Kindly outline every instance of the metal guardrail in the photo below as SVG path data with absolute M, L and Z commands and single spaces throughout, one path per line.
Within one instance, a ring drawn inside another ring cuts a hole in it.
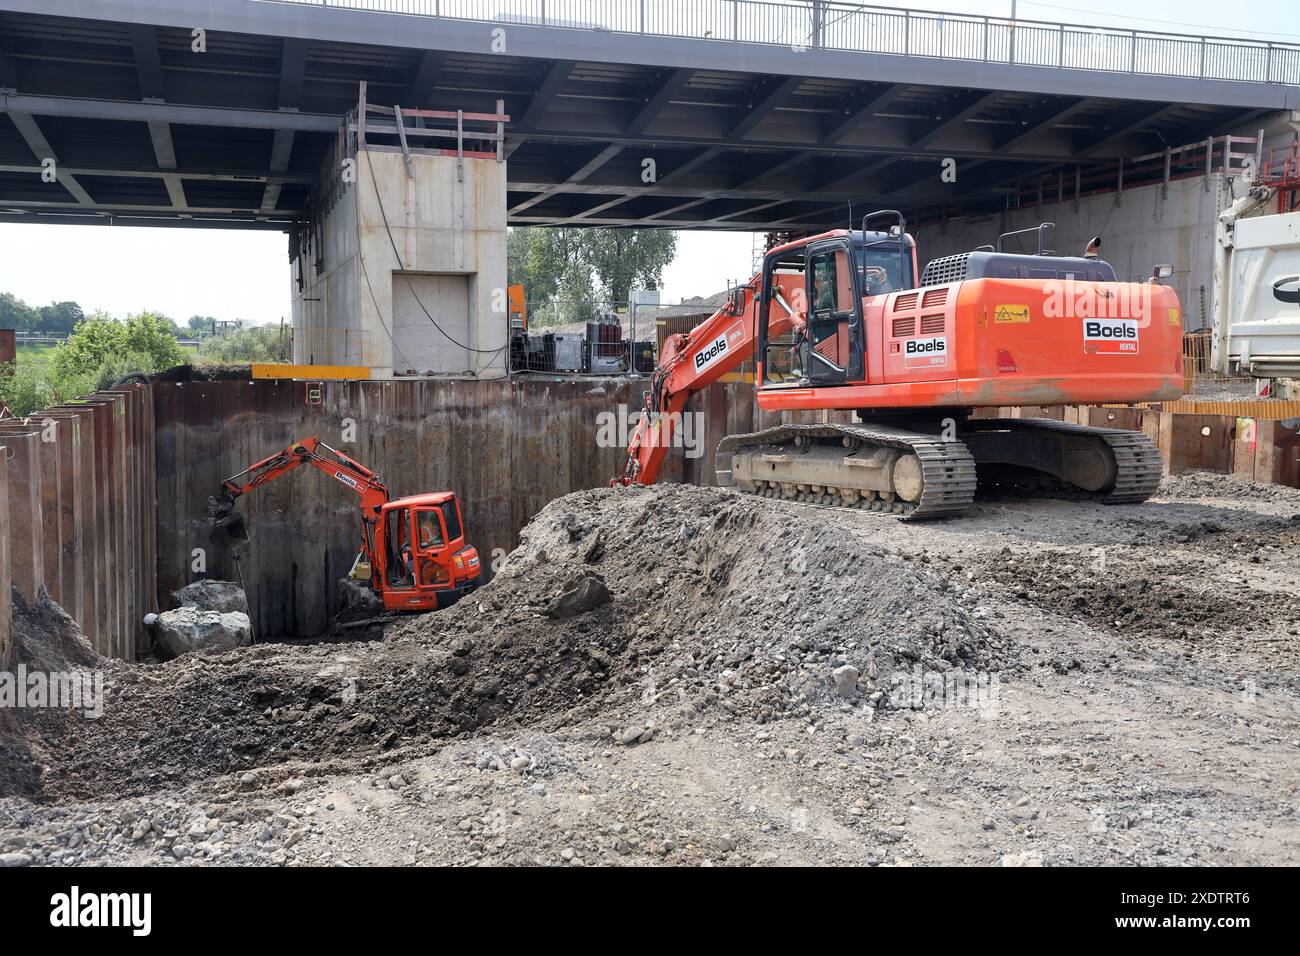
M 800 52 L 821 50 L 958 59 L 986 63 L 1246 82 L 1300 85 L 1300 44 L 1098 27 L 1083 25 L 858 5 L 834 0 L 261 0 L 276 2 L 483 22 L 786 46 Z

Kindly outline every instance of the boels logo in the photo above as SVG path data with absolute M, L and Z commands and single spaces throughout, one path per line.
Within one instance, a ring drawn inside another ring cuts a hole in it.
M 1139 346 L 1139 335 L 1138 326 L 1134 321 L 1114 319 L 1083 319 L 1083 335 L 1086 352 L 1102 354 L 1138 354 Z
M 905 366 L 912 367 L 942 366 L 946 364 L 947 346 L 946 337 L 940 336 L 927 338 L 906 340 L 904 344 L 904 358 Z
M 745 336 L 744 325 L 739 321 L 696 354 L 693 360 L 695 371 L 700 372 L 717 362 L 721 358 L 743 343 Z
M 702 370 L 727 351 L 727 341 L 725 336 L 720 336 L 710 345 L 695 355 L 695 365 L 696 371 Z

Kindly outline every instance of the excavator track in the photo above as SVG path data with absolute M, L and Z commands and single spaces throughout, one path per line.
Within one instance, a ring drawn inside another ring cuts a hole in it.
M 787 477 L 777 481 L 749 481 L 748 493 L 834 506 L 845 506 L 896 513 L 904 520 L 925 520 L 960 515 L 970 508 L 978 489 L 1012 497 L 1055 496 L 1113 504 L 1139 503 L 1148 499 L 1158 488 L 1162 473 L 1161 457 L 1155 444 L 1146 434 L 1127 430 L 1076 425 L 1048 419 L 990 419 L 969 421 L 967 431 L 975 435 L 992 431 L 1031 434 L 1051 433 L 1076 439 L 1095 439 L 1114 462 L 1113 480 L 1100 490 L 1088 491 L 1046 474 L 1024 470 L 1010 483 L 983 483 L 977 471 L 977 457 L 963 440 L 945 440 L 937 435 L 869 424 L 784 425 L 749 434 L 727 436 L 718 447 L 716 465 L 719 486 L 737 489 L 733 459 L 738 449 L 762 448 L 789 457 L 809 449 L 812 444 L 853 446 L 843 455 L 846 459 L 865 448 L 884 448 L 910 452 L 919 462 L 922 485 L 918 500 L 906 501 L 896 494 L 861 491 Z
M 976 464 L 968 448 L 959 440 L 944 440 L 937 436 L 890 427 L 859 424 L 817 424 L 813 425 L 784 425 L 749 434 L 728 436 L 719 444 L 716 460 L 717 480 L 722 487 L 738 487 L 731 470 L 734 451 L 745 446 L 791 446 L 798 440 L 846 440 L 864 445 L 897 449 L 910 452 L 919 460 L 923 485 L 919 499 L 913 503 L 893 496 L 876 495 L 859 497 L 855 505 L 867 510 L 892 511 L 904 520 L 923 520 L 959 515 L 971 506 L 977 485 Z M 828 488 L 824 492 L 801 491 L 789 496 L 795 499 L 830 505 L 845 503 L 838 489 Z M 779 496 L 773 487 L 757 487 L 751 493 Z
M 1036 493 L 1047 496 L 1067 497 L 1076 500 L 1091 500 L 1109 504 L 1141 503 L 1150 498 L 1158 488 L 1163 474 L 1163 465 L 1159 450 L 1154 441 L 1146 434 L 1130 430 L 1079 425 L 1048 419 L 987 419 L 969 423 L 976 431 L 981 427 L 1010 431 L 1043 431 L 1070 435 L 1094 437 L 1103 443 L 1113 457 L 1116 471 L 1114 482 L 1110 488 L 1094 492 L 1085 491 L 1058 480 L 1045 477 L 1038 477 Z

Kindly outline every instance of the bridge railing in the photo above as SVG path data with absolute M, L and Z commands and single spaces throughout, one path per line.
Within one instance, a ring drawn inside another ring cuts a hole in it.
M 262 0 L 276 2 L 496 23 L 789 46 L 796 50 L 827 50 L 971 60 L 987 63 L 1250 82 L 1300 85 L 1300 44 L 1181 34 L 869 6 L 830 0 Z

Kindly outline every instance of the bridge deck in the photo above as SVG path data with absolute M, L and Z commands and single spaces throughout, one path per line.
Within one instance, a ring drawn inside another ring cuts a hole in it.
M 0 91 L 0 192 L 0 215 L 26 221 L 118 221 L 282 229 L 302 211 L 324 154 L 364 78 L 374 103 L 491 112 L 500 98 L 514 120 L 507 131 L 511 222 L 766 229 L 813 227 L 843 220 L 848 204 L 977 210 L 995 208 L 1027 177 L 1094 165 L 1261 124 L 1280 110 L 1300 108 L 1300 46 L 900 11 L 845 4 L 708 0 L 332 0 L 326 5 L 288 0 L 96 0 L 0 0 Z M 57 160 L 58 183 L 42 182 L 40 162 Z M 941 160 L 956 160 L 957 182 L 943 182 Z M 205 30 L 203 52 L 194 50 L 197 28 Z

